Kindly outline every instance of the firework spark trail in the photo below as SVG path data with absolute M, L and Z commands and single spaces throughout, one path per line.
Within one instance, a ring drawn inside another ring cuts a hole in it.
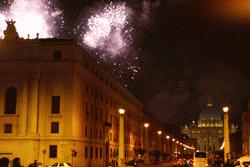
M 10 7 L 11 8 L 0 11 L 0 38 L 4 38 L 2 33 L 6 26 L 5 20 L 9 20 L 12 19 L 16 21 L 16 27 L 20 37 L 22 37 L 26 38 L 29 33 L 30 37 L 31 38 L 35 38 L 37 33 L 39 33 L 39 36 L 43 38 L 53 37 L 58 36 L 58 33 L 56 27 L 61 28 L 63 27 L 64 22 L 62 14 L 62 11 L 57 8 L 53 4 L 51 0 L 14 0 L 14 1 L 11 5 L 10 3 Z

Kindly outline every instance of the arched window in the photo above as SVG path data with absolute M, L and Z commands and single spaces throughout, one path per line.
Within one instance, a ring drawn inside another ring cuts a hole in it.
M 16 110 L 17 94 L 17 89 L 13 87 L 10 87 L 6 90 L 5 95 L 5 107 L 4 114 L 16 114 Z

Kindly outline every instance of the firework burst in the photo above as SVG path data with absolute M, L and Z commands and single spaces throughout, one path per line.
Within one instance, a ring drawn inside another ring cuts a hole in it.
M 131 8 L 127 6 L 125 2 L 117 2 L 115 3 L 111 2 L 105 5 L 101 5 L 93 10 L 91 14 L 87 14 L 88 18 L 84 18 L 79 26 L 75 30 L 75 34 L 80 35 L 79 43 L 95 56 L 96 59 L 103 62 L 109 66 L 112 67 L 114 76 L 127 86 L 128 80 L 134 80 L 137 74 L 140 69 L 138 61 L 138 57 L 136 52 L 133 46 L 133 28 L 130 23 L 133 13 Z
M 131 40 L 130 32 L 132 31 L 132 28 L 128 28 L 128 21 L 131 14 L 131 10 L 127 7 L 125 3 L 113 3 L 111 2 L 102 9 L 96 11 L 98 12 L 89 17 L 87 21 L 87 25 L 83 25 L 83 27 L 78 27 L 81 29 L 83 28 L 83 33 L 81 33 L 81 39 L 83 44 L 93 49 L 97 49 L 108 53 L 112 56 L 116 56 L 120 55 L 125 52 Z
M 5 8 L 0 11 L 0 37 L 3 38 L 3 34 L 2 33 L 6 26 L 5 20 L 9 20 L 12 19 L 16 21 L 16 27 L 20 37 L 27 37 L 29 33 L 30 38 L 35 38 L 38 32 L 40 37 L 45 38 L 59 36 L 59 29 L 63 28 L 64 22 L 62 11 L 55 6 L 51 0 L 14 0 L 13 3 L 6 1 L 6 3 L 10 7 Z

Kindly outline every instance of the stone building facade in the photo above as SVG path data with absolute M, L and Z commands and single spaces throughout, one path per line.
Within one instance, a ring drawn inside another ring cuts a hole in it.
M 7 162 L 16 163 L 21 162 L 22 165 L 27 166 L 35 160 L 44 165 L 51 165 L 56 162 L 68 162 L 79 167 L 98 167 L 108 163 L 116 159 L 118 150 L 119 116 L 118 109 L 123 107 L 126 111 L 125 116 L 125 152 L 126 160 L 132 159 L 134 155 L 133 149 L 142 147 L 143 143 L 143 125 L 144 115 L 142 105 L 131 93 L 111 76 L 103 66 L 99 64 L 92 58 L 79 46 L 70 40 L 56 39 L 23 39 L 19 38 L 14 26 L 14 22 L 9 22 L 5 35 L 5 39 L 0 40 L 0 155 L 0 165 L 4 166 Z
M 119 128 L 119 118 L 118 109 L 121 108 L 125 109 L 124 123 L 125 137 L 124 135 L 125 149 L 125 162 L 137 157 L 135 150 L 143 149 L 147 151 L 147 159 L 154 160 L 152 153 L 160 152 L 161 156 L 160 160 L 168 159 L 175 152 L 183 148 L 184 140 L 177 143 L 178 138 L 165 126 L 151 115 L 144 113 L 142 104 L 126 88 L 113 78 L 108 69 L 101 64 L 97 62 L 72 40 L 60 39 L 39 39 L 39 33 L 36 39 L 26 39 L 20 38 L 16 30 L 14 21 L 7 21 L 8 26 L 4 32 L 5 38 L 0 40 L 0 167 L 15 166 L 19 164 L 27 166 L 35 161 L 44 166 L 52 165 L 57 162 L 68 162 L 78 167 L 101 167 L 105 166 L 109 163 L 117 161 Z M 143 126 L 145 122 L 150 123 L 147 129 Z M 158 130 L 162 130 L 162 134 L 158 135 Z M 176 142 L 171 142 L 174 137 Z M 166 136 L 172 137 L 167 140 Z M 178 146 L 182 142 L 183 146 Z

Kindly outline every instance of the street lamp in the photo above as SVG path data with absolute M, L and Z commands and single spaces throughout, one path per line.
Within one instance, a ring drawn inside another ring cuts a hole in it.
M 144 150 L 146 151 L 144 156 L 145 164 L 149 164 L 149 136 L 148 133 L 149 135 L 148 131 L 149 127 L 148 129 L 149 125 L 149 123 L 144 123 L 145 133 Z
M 226 163 L 228 159 L 232 158 L 230 156 L 230 147 L 229 132 L 229 114 L 228 116 L 229 107 L 225 106 L 224 108 L 223 106 L 224 118 L 224 145 L 225 143 L 224 148 L 224 162 Z
M 159 143 L 160 147 L 159 150 L 162 154 L 163 150 L 163 146 L 161 138 L 162 131 L 160 130 L 157 131 L 157 132 L 159 136 Z M 160 159 L 162 158 L 161 156 Z
M 166 136 L 167 142 L 167 149 L 166 150 L 168 154 L 171 152 L 170 147 L 171 149 L 169 141 L 170 140 L 170 136 L 168 135 Z
M 125 167 L 125 155 L 124 140 L 124 118 L 125 110 L 121 108 L 118 110 L 120 115 L 119 122 L 119 140 L 118 155 L 118 167 Z

